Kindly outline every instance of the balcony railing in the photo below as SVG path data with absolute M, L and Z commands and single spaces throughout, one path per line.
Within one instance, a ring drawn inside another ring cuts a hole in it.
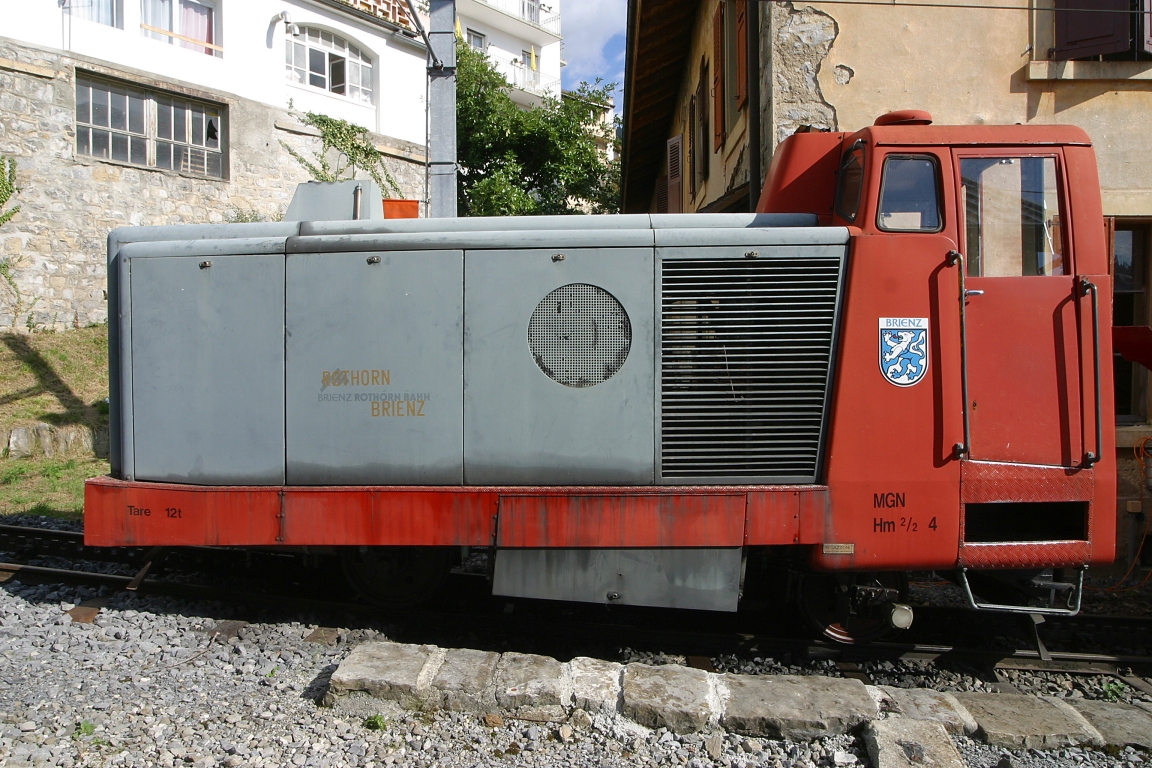
M 406 4 L 403 0 L 341 0 L 348 5 L 355 8 L 409 29 L 415 29 L 415 25 L 412 20 Z
M 503 56 L 489 50 L 488 55 L 495 67 L 508 81 L 514 88 L 542 97 L 558 97 L 560 78 L 546 77 L 537 69 L 533 69 L 527 64 L 519 59 Z
M 558 36 L 560 35 L 560 13 L 544 9 L 537 0 L 476 0 L 479 2 L 494 8 L 523 21 Z

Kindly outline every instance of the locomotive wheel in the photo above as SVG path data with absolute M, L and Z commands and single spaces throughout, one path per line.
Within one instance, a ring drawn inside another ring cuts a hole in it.
M 415 606 L 431 598 L 446 578 L 452 566 L 451 550 L 431 547 L 358 547 L 349 549 L 344 555 L 342 562 L 344 574 L 350 585 L 365 601 L 383 609 L 400 609 Z
M 878 609 L 866 614 L 851 614 L 846 611 L 846 590 L 854 585 L 869 585 L 898 590 L 902 602 L 907 600 L 908 588 L 907 574 L 901 572 L 878 572 L 842 575 L 823 573 L 808 573 L 803 575 L 800 592 L 801 608 L 811 626 L 826 637 L 840 643 L 849 644 L 864 644 L 879 640 L 897 631 L 890 625 L 886 611 Z

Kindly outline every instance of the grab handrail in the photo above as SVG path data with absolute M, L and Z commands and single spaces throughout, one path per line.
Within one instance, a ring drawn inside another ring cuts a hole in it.
M 1100 384 L 1101 374 L 1100 347 L 1099 308 L 1098 287 L 1086 277 L 1081 277 L 1079 285 L 1080 295 L 1091 294 L 1093 329 L 1093 356 L 1094 374 L 1095 436 L 1094 451 L 1084 453 L 1084 467 L 1091 467 L 1100 460 L 1102 448 L 1101 397 L 1101 388 Z

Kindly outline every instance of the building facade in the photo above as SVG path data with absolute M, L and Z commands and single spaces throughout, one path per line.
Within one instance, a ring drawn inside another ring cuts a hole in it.
M 283 215 L 296 184 L 311 177 L 287 148 L 310 160 L 320 147 L 319 131 L 301 121 L 311 111 L 367 127 L 396 186 L 385 195 L 423 200 L 427 53 L 402 0 L 69 0 L 31 0 L 7 15 L 0 39 L 0 154 L 16 161 L 19 214 L 0 231 L 0 256 L 11 279 L 0 286 L 0 328 L 47 329 L 99 323 L 105 320 L 105 236 L 116 226 L 275 219 Z
M 469 45 L 485 52 L 512 87 L 510 96 L 521 107 L 537 106 L 545 98 L 559 99 L 561 95 L 562 43 L 559 0 L 540 2 L 536 0 L 457 0 L 458 32 Z
M 933 7 L 871 3 L 749 3 L 733 0 L 630 0 L 622 166 L 624 212 L 751 210 L 777 144 L 799 130 L 856 131 L 893 109 L 926 109 L 938 124 L 1072 124 L 1085 129 L 1095 144 L 1114 267 L 1114 321 L 1118 326 L 1152 324 L 1152 140 L 1142 123 L 1152 106 L 1152 17 L 1125 0 L 1085 0 L 1057 10 L 1054 0 L 1014 5 L 985 0 Z M 1119 560 L 1125 565 L 1137 555 L 1148 509 L 1133 448 L 1152 435 L 1152 398 L 1146 369 L 1116 356 L 1117 457 L 1120 469 Z M 1140 558 L 1152 566 L 1151 541 Z

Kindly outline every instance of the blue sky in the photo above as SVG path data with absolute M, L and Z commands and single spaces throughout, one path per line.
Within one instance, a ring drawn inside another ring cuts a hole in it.
M 622 106 L 621 96 L 624 78 L 625 34 L 627 7 L 627 0 L 566 0 L 560 4 L 562 29 L 567 65 L 562 71 L 562 84 L 565 89 L 576 88 L 581 81 L 593 82 L 599 76 L 605 81 L 618 83 L 616 98 L 617 112 Z

